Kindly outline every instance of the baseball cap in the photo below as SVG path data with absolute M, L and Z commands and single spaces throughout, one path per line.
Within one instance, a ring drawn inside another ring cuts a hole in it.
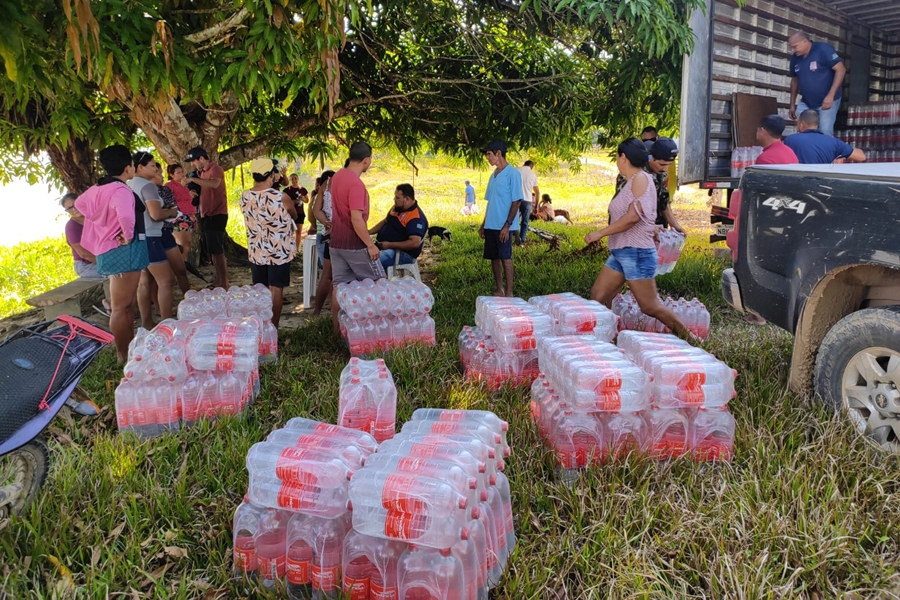
M 199 146 L 197 146 L 190 149 L 185 159 L 185 162 L 191 162 L 200 158 L 204 158 L 208 159 L 209 155 L 205 149 Z
M 678 156 L 678 148 L 676 143 L 671 138 L 661 137 L 654 142 L 650 149 L 650 153 L 653 158 L 657 160 L 673 161 Z
M 273 172 L 277 172 L 278 163 L 277 160 L 266 157 L 261 157 L 254 159 L 251 163 L 251 167 L 250 169 L 252 174 L 263 175 L 265 176 Z
M 783 133 L 786 126 L 786 122 L 784 118 L 777 114 L 771 114 L 773 115 L 768 115 L 763 118 L 760 123 L 760 127 L 766 130 L 767 132 L 776 137 L 780 137 Z
M 488 145 L 481 149 L 481 153 L 485 153 L 489 151 L 494 153 L 499 152 L 507 153 L 507 146 L 505 142 L 498 139 L 496 139 L 491 141 Z
M 624 154 L 628 160 L 633 166 L 642 167 L 647 164 L 647 151 L 643 143 L 637 138 L 632 137 L 619 144 L 617 150 L 617 154 Z

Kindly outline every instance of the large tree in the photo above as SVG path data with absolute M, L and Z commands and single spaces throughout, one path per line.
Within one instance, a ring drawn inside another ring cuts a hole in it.
M 505 136 L 516 145 L 571 159 L 599 133 L 603 141 L 623 134 L 645 120 L 671 124 L 677 109 L 681 57 L 692 45 L 685 14 L 701 0 L 525 0 L 519 1 L 385 0 L 377 4 L 344 0 L 38 0 L 0 4 L 0 58 L 6 77 L 0 77 L 0 176 L 46 177 L 50 172 L 35 159 L 44 150 L 67 187 L 81 191 L 94 179 L 93 150 L 111 142 L 148 138 L 166 162 L 178 162 L 192 145 L 204 145 L 226 169 L 266 152 L 303 156 L 328 139 L 345 141 L 363 138 L 411 153 L 423 146 L 473 158 L 483 141 Z

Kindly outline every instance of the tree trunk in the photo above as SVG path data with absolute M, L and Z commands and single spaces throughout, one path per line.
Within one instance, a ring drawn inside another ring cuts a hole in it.
M 67 147 L 51 146 L 46 149 L 52 163 L 70 192 L 81 194 L 97 181 L 94 154 L 88 143 L 79 139 L 72 139 Z

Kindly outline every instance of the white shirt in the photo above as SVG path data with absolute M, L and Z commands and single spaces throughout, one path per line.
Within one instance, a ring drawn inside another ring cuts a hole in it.
M 533 202 L 532 198 L 534 193 L 534 187 L 538 186 L 538 182 L 537 177 L 533 170 L 530 167 L 525 166 L 517 168 L 517 169 L 521 175 L 522 183 L 523 202 Z

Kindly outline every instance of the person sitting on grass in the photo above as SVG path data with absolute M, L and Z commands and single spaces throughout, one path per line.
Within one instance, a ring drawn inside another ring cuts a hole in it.
M 369 234 L 377 234 L 376 245 L 380 251 L 380 263 L 386 269 L 395 265 L 395 259 L 399 256 L 397 264 L 413 264 L 421 253 L 428 224 L 427 219 L 417 203 L 413 186 L 405 183 L 397 186 L 394 197 L 394 206 L 386 217 L 369 229 Z

